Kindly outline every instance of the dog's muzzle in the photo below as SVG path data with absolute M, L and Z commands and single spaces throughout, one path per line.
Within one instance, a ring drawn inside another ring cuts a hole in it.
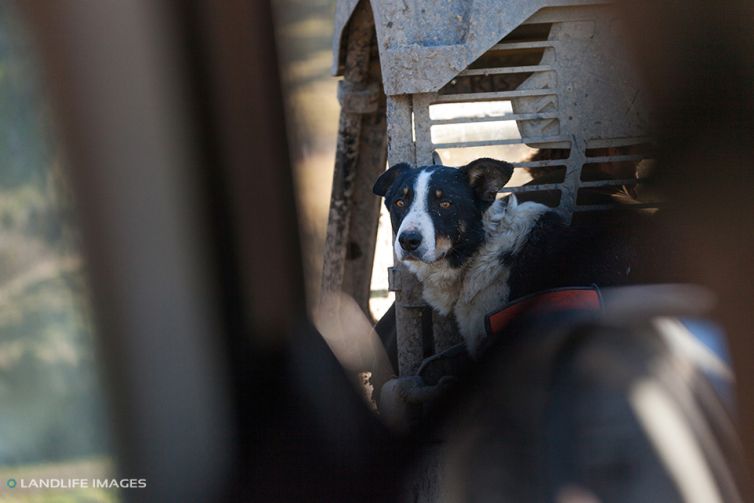
M 422 242 L 422 236 L 419 232 L 415 231 L 408 231 L 400 234 L 398 238 L 399 243 L 402 249 L 410 254 L 412 254 L 418 249 Z

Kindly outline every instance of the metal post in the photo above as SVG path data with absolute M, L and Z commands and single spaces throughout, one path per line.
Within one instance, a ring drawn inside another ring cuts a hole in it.
M 390 289 L 396 292 L 396 326 L 399 372 L 400 376 L 415 375 L 424 356 L 423 345 L 423 312 L 426 308 L 421 296 L 421 286 L 414 276 L 399 264 L 390 269 Z M 412 98 L 408 96 L 389 96 L 387 100 L 388 124 L 388 160 L 391 165 L 401 162 L 416 163 L 416 154 L 412 131 Z
M 374 22 L 369 2 L 361 2 L 350 19 L 347 31 L 345 70 L 338 92 L 341 112 L 324 258 L 321 288 L 323 293 L 342 291 L 354 298 L 366 315 L 370 316 L 368 306 L 372 267 L 379 214 L 379 200 L 370 193 L 372 184 L 386 164 L 386 126 L 385 101 L 377 52 Z

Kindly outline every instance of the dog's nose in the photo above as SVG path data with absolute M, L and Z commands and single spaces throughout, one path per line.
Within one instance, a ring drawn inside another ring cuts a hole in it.
M 415 251 L 420 245 L 422 241 L 422 237 L 420 233 L 415 231 L 408 231 L 401 234 L 398 239 L 401 246 L 404 250 L 409 251 Z

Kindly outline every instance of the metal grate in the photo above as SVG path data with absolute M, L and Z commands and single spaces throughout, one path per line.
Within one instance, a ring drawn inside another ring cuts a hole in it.
M 617 203 L 612 197 L 618 193 L 637 194 L 637 166 L 651 157 L 647 114 L 642 102 L 640 83 L 621 36 L 620 23 L 610 5 L 581 5 L 541 8 L 459 72 L 438 91 L 387 95 L 389 163 L 407 162 L 419 165 L 443 164 L 457 167 L 479 157 L 501 158 L 515 165 L 515 175 L 501 193 L 515 193 L 520 200 L 535 200 L 559 209 L 570 218 L 591 215 L 616 208 L 641 209 L 657 207 L 656 202 L 634 201 Z M 398 291 L 396 307 L 400 375 L 414 375 L 423 357 L 422 342 L 421 289 L 413 278 L 399 270 L 402 280 L 392 288 Z M 445 319 L 435 313 L 432 324 L 436 351 L 440 352 L 459 339 Z M 425 82 L 414 75 L 413 85 Z
M 465 149 L 473 158 L 486 155 L 511 161 L 518 170 L 529 174 L 516 177 L 500 192 L 532 195 L 545 194 L 544 201 L 556 201 L 555 205 L 567 213 L 613 209 L 613 204 L 581 204 L 582 194 L 589 194 L 589 190 L 629 189 L 639 182 L 635 175 L 615 168 L 620 163 L 633 163 L 633 167 L 649 157 L 648 139 L 644 132 L 644 111 L 638 106 L 617 121 L 615 109 L 621 104 L 616 98 L 635 77 L 618 85 L 600 78 L 584 82 L 584 76 L 575 74 L 571 63 L 591 57 L 592 64 L 604 65 L 606 60 L 619 75 L 626 75 L 629 67 L 623 54 L 604 54 L 617 46 L 614 42 L 601 43 L 615 36 L 609 29 L 613 20 L 610 9 L 593 6 L 543 9 L 490 49 L 438 92 L 410 95 L 416 165 L 439 163 Z M 453 117 L 433 117 L 432 108 L 450 104 L 458 105 Z M 586 180 L 581 176 L 584 165 L 599 166 L 605 176 Z M 633 204 L 621 204 L 622 208 L 639 209 L 657 207 L 653 201 Z M 569 154 L 564 158 L 538 160 L 556 149 Z M 480 139 L 464 133 L 470 128 L 489 132 Z M 488 148 L 505 146 L 520 146 L 508 151 Z M 553 168 L 560 168 L 561 177 L 553 179 Z M 500 103 L 506 103 L 510 111 L 500 113 Z M 596 149 L 606 150 L 603 155 L 589 156 Z M 622 177 L 614 176 L 613 171 L 622 171 Z M 457 135 L 449 133 L 455 126 Z M 484 109 L 485 104 L 496 105 Z M 549 176 L 538 176 L 545 171 Z

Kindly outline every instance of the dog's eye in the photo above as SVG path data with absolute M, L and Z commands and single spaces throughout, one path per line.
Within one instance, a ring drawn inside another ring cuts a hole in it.
M 405 201 L 401 199 L 397 199 L 394 204 L 398 207 L 401 208 L 403 208 L 405 205 Z
M 446 209 L 450 207 L 452 205 L 450 201 L 443 201 L 439 203 L 440 208 Z

